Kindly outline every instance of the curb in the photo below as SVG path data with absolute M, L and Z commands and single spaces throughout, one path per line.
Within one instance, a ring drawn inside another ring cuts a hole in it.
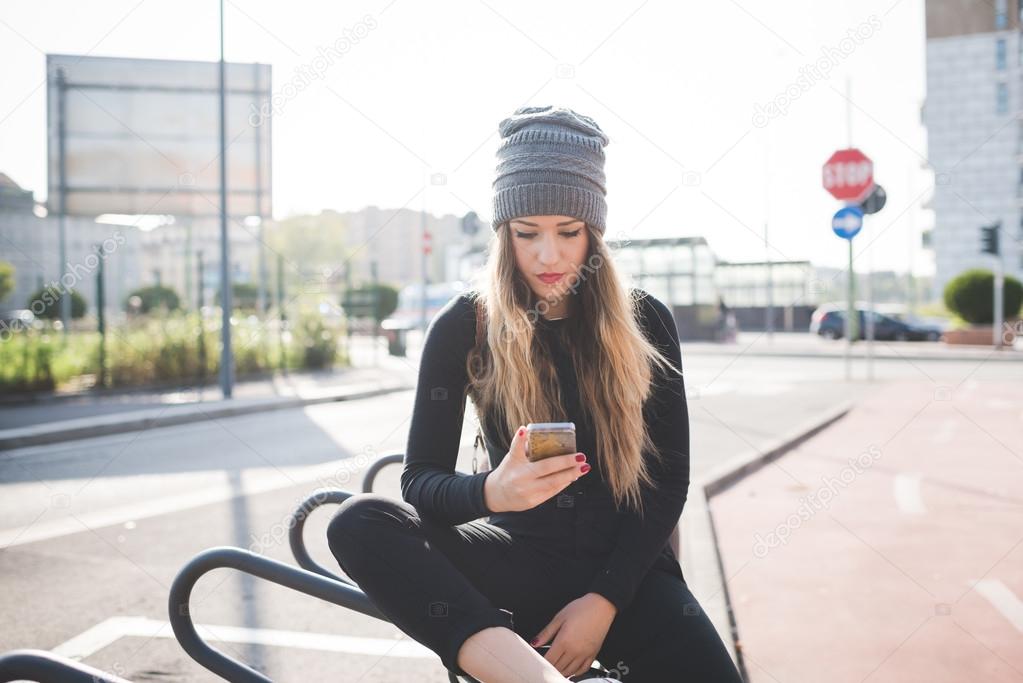
M 168 406 L 108 416 L 72 419 L 49 425 L 37 425 L 0 431 L 0 451 L 32 446 L 58 443 L 72 440 L 147 430 L 152 428 L 186 424 L 242 415 L 303 407 L 316 404 L 368 398 L 385 394 L 415 389 L 407 384 L 378 386 L 374 388 L 341 392 L 306 398 L 267 399 L 256 402 L 241 403 L 204 408 L 204 404 L 187 404 L 180 406 Z M 177 412 L 167 412 L 177 407 Z
M 142 385 L 111 388 L 101 388 L 97 387 L 60 393 L 53 391 L 33 391 L 22 393 L 12 393 L 0 396 L 0 407 L 31 405 L 42 405 L 86 399 L 119 397 L 140 394 L 167 393 L 199 389 L 210 389 L 219 390 L 218 376 L 214 375 L 201 382 L 183 383 L 179 381 L 167 381 Z M 278 374 L 267 372 L 247 374 L 235 377 L 236 386 L 250 382 L 259 382 L 279 378 L 284 379 L 291 376 L 285 373 Z M 338 371 L 339 376 L 348 370 Z M 291 375 L 298 375 L 297 371 Z
M 709 504 L 710 499 L 788 452 L 845 416 L 855 404 L 849 401 L 816 416 L 763 450 L 753 450 L 733 458 L 711 471 L 708 475 L 692 483 L 686 505 L 691 514 L 684 514 L 680 530 L 680 544 L 686 568 L 686 581 L 723 640 L 743 679 L 748 680 L 737 624 L 735 620 L 722 560 L 717 541 L 717 534 Z
M 1023 361 L 1023 354 L 1013 351 L 996 351 L 992 348 L 987 356 L 982 353 L 964 355 L 892 354 L 875 354 L 868 360 L 877 361 L 943 361 L 969 362 L 976 361 L 1017 362 Z M 745 357 L 778 358 L 794 358 L 815 360 L 820 359 L 844 360 L 845 356 L 840 353 L 809 353 L 793 351 L 779 351 L 751 350 L 743 352 L 739 349 L 687 349 L 683 346 L 684 353 L 701 356 L 730 356 L 741 355 Z M 862 353 L 855 353 L 850 356 L 853 361 L 865 361 L 869 359 Z

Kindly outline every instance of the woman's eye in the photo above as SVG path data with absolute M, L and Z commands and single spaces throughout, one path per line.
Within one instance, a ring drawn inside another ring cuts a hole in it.
M 536 236 L 536 233 L 524 233 L 516 230 L 516 236 L 523 239 L 531 239 Z M 559 233 L 565 237 L 569 237 L 569 238 L 578 236 L 581 231 L 581 228 L 571 232 L 565 232 Z

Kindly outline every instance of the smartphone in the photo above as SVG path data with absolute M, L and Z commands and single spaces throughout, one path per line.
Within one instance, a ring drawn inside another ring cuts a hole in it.
M 534 462 L 555 456 L 576 453 L 576 437 L 575 424 L 571 422 L 553 422 L 551 423 L 529 423 L 526 428 L 526 455 L 528 460 Z

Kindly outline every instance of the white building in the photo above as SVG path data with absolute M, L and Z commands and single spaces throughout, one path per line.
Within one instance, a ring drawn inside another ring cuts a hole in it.
M 39 288 L 57 285 L 63 275 L 65 285 L 78 291 L 87 301 L 87 316 L 95 316 L 97 260 L 94 256 L 98 244 L 105 255 L 105 308 L 108 318 L 114 319 L 122 313 L 128 293 L 140 287 L 159 284 L 175 289 L 183 308 L 193 309 L 198 299 L 197 283 L 197 255 L 203 254 L 204 302 L 210 306 L 219 287 L 219 223 L 214 219 L 196 219 L 187 224 L 187 219 L 145 230 L 133 224 L 100 223 L 90 218 L 70 216 L 66 219 L 66 267 L 60 270 L 59 221 L 54 215 L 47 216 L 34 201 L 31 191 L 22 189 L 6 175 L 0 174 L 0 261 L 10 262 L 15 267 L 15 285 L 11 294 L 0 303 L 0 311 L 32 308 L 30 298 Z M 229 230 L 233 282 L 255 282 L 258 260 L 258 229 L 231 220 Z
M 24 190 L 5 175 L 0 174 L 0 261 L 11 263 L 15 269 L 14 287 L 10 295 L 0 302 L 0 310 L 32 309 L 30 298 L 40 288 L 54 286 L 62 292 L 59 241 L 59 223 L 55 218 L 38 215 L 31 191 Z M 100 224 L 91 219 L 69 216 L 66 221 L 66 265 L 63 284 L 81 293 L 88 305 L 87 315 L 95 315 L 96 291 L 96 276 L 98 271 L 97 244 L 104 253 L 106 312 L 113 315 L 119 307 L 119 303 L 140 280 L 140 242 L 137 228 L 125 225 Z
M 940 297 L 946 283 L 967 268 L 993 268 L 993 256 L 981 253 L 981 226 L 1001 222 L 1001 253 L 1006 273 L 1023 280 L 1023 224 L 1020 211 L 1023 204 L 1023 106 L 1021 98 L 1023 71 L 1023 42 L 1020 37 L 1021 19 L 1020 0 L 995 0 L 986 3 L 973 0 L 926 0 L 926 28 L 927 96 L 923 117 L 928 133 L 928 155 L 935 174 L 935 191 L 930 205 L 936 214 L 932 240 L 935 258 L 934 295 Z
M 370 264 L 376 262 L 378 280 L 400 287 L 412 283 L 421 283 L 423 276 L 423 234 L 424 222 L 429 238 L 430 252 L 425 262 L 427 277 L 431 283 L 445 282 L 463 279 L 483 262 L 482 249 L 493 234 L 489 222 L 484 219 L 476 236 L 469 237 L 462 232 L 462 216 L 447 214 L 440 216 L 409 209 L 382 209 L 375 206 L 369 206 L 358 211 L 338 213 L 346 225 L 345 239 L 347 247 L 354 253 L 351 260 L 353 284 L 371 280 Z

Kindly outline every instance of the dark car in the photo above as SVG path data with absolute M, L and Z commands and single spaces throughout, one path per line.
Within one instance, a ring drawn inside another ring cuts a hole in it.
M 940 341 L 942 332 L 937 326 L 909 322 L 875 312 L 873 312 L 874 332 L 874 339 L 881 341 Z M 810 331 L 826 338 L 835 339 L 843 337 L 845 329 L 845 311 L 838 309 L 820 309 L 812 316 Z M 866 311 L 859 309 L 858 339 L 866 339 Z

